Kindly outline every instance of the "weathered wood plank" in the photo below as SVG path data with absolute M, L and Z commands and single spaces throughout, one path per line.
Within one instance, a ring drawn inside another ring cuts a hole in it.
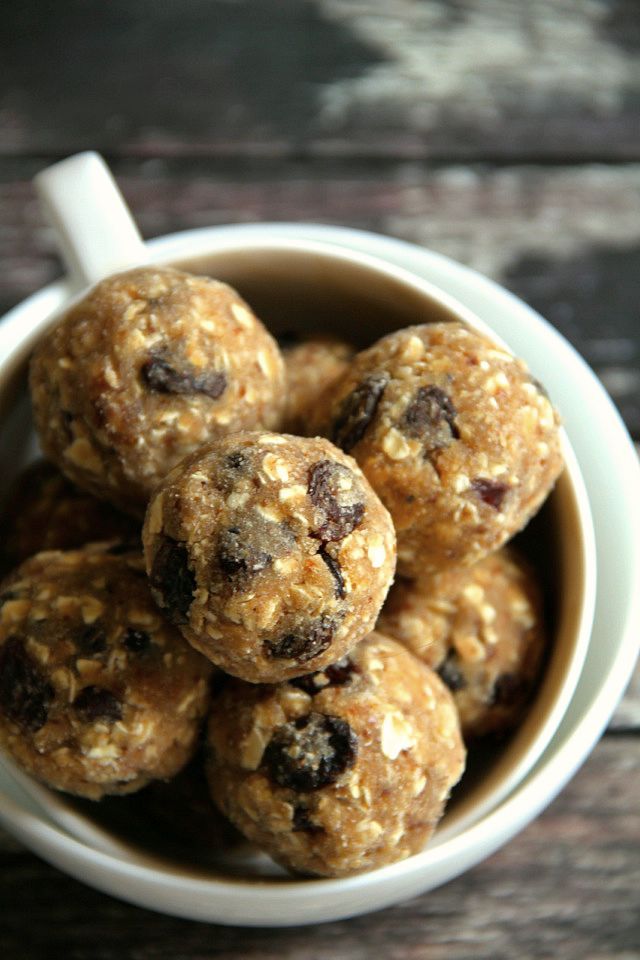
M 553 956 L 568 960 L 635 959 L 640 949 L 638 889 L 640 882 L 640 830 L 638 740 L 611 736 L 602 741 L 578 776 L 538 820 L 490 859 L 444 887 L 399 906 L 366 917 L 308 928 L 268 931 L 213 927 L 151 914 L 85 888 L 11 843 L 0 842 L 0 949 L 6 960 L 38 960 L 61 956 L 72 960 L 107 960 L 128 955 L 140 960 L 219 958 L 315 960 L 367 960 L 374 955 L 403 960 L 536 960 Z
M 619 406 L 630 430 L 640 438 L 640 338 L 637 315 L 640 292 L 640 164 L 611 166 L 490 168 L 479 166 L 434 168 L 420 164 L 365 165 L 344 163 L 229 165 L 210 162 L 155 162 L 117 161 L 113 168 L 146 236 L 207 224 L 277 219 L 331 222 L 376 230 L 418 243 L 447 254 L 503 282 L 537 308 L 570 339 L 601 376 Z M 0 161 L 0 260 L 5 264 L 0 276 L 0 305 L 11 306 L 56 275 L 58 268 L 50 231 L 44 227 L 28 178 L 47 163 L 43 159 Z
M 3 9 L 3 90 L 0 103 L 2 153 L 56 152 L 93 147 L 120 154 L 281 157 L 354 156 L 457 159 L 638 159 L 640 155 L 640 64 L 636 55 L 640 44 L 636 0 L 530 0 L 524 5 L 505 0 L 421 0 L 260 0 L 163 0 L 116 0 L 50 4 L 26 0 Z

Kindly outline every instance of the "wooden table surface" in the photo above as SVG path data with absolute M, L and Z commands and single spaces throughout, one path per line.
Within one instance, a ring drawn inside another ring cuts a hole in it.
M 362 227 L 422 244 L 484 271 L 534 305 L 573 342 L 606 384 L 636 440 L 640 436 L 640 5 L 636 0 L 192 0 L 73 0 L 60 4 L 6 0 L 2 14 L 4 35 L 0 95 L 0 308 L 8 308 L 60 273 L 50 232 L 43 223 L 29 182 L 32 175 L 48 163 L 80 149 L 98 148 L 108 157 L 145 236 L 201 225 L 264 220 L 304 220 Z M 58 872 L 0 831 L 0 957 L 4 960 L 65 957 L 71 960 L 245 958 L 392 958 L 396 960 L 557 958 L 587 960 L 640 958 L 640 677 L 638 671 L 606 734 L 578 775 L 540 818 L 486 862 L 432 893 L 367 917 L 309 928 L 268 931 L 215 927 L 160 916 L 101 895 Z

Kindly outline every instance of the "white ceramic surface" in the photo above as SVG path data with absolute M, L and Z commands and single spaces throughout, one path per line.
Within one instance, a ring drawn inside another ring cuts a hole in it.
M 474 309 L 517 351 L 528 359 L 534 373 L 544 378 L 564 416 L 593 503 L 599 559 L 595 629 L 582 677 L 560 728 L 529 777 L 496 810 L 457 834 L 405 862 L 349 880 L 266 883 L 205 880 L 166 872 L 99 853 L 48 824 L 12 777 L 0 776 L 0 819 L 36 851 L 70 872 L 103 889 L 147 906 L 191 917 L 231 923 L 276 925 L 330 919 L 372 910 L 434 886 L 462 871 L 504 842 L 551 799 L 588 753 L 618 700 L 637 653 L 639 611 L 633 585 L 639 573 L 640 515 L 635 496 L 639 473 L 633 449 L 606 395 L 570 347 L 528 308 L 486 280 L 441 257 L 396 241 L 354 231 L 310 226 L 281 225 L 196 231 L 151 243 L 154 258 L 169 262 L 210 250 L 216 244 L 261 242 L 266 237 L 318 241 L 326 240 L 385 258 L 436 282 Z M 66 291 L 58 284 L 18 307 L 0 329 L 0 359 L 23 323 L 59 305 Z M 602 458 L 600 447 L 606 446 L 607 456 Z
M 34 184 L 44 211 L 55 232 L 59 249 L 66 265 L 70 283 L 79 289 L 95 282 L 112 273 L 145 263 L 148 259 L 148 251 L 126 204 L 109 169 L 101 156 L 93 151 L 87 151 L 67 158 L 41 171 L 34 179 Z

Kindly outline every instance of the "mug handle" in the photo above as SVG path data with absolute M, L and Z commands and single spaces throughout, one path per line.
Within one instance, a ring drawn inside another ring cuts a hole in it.
M 88 151 L 70 157 L 47 168 L 35 176 L 34 184 L 46 217 L 55 231 L 58 247 L 68 272 L 71 288 L 76 291 L 91 285 L 116 271 L 148 263 L 149 255 L 138 229 L 110 171 L 102 157 L 94 151 Z

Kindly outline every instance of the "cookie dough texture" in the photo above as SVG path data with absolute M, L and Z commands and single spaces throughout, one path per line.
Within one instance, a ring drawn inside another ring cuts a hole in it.
M 52 464 L 39 460 L 18 475 L 0 516 L 2 539 L 0 547 L 0 572 L 4 575 L 20 563 L 41 551 L 74 549 L 92 541 L 119 539 L 130 541 L 140 540 L 141 527 L 129 517 L 70 483 Z
M 53 328 L 37 347 L 31 366 L 31 387 L 36 424 L 46 456 L 79 486 L 132 512 L 142 513 L 151 490 L 181 458 L 206 441 L 243 428 L 272 427 L 280 422 L 284 400 L 284 366 L 276 343 L 238 294 L 223 283 L 165 268 L 150 267 L 118 274 L 101 282 Z
M 192 644 L 226 672 L 252 682 L 273 682 L 310 672 L 340 658 L 373 628 L 393 577 L 395 562 L 395 537 L 391 519 L 353 460 L 325 440 L 251 431 L 230 436 L 193 454 L 175 469 L 157 489 L 148 507 L 143 533 L 147 567 L 154 599 Z
M 392 589 L 378 623 L 379 629 L 401 642 L 424 662 L 436 670 L 452 692 L 466 739 L 490 733 L 503 733 L 512 728 L 521 717 L 535 687 L 545 646 L 545 638 L 540 591 L 533 571 L 511 550 L 505 548 L 470 567 L 444 572 L 424 582 L 398 581 Z
M 208 705 L 210 664 L 187 645 L 176 629 L 164 622 L 150 595 L 140 553 L 113 555 L 98 545 L 76 551 L 41 553 L 27 561 L 3 583 L 0 598 L 0 744 L 24 770 L 53 787 L 91 799 L 136 791 L 154 778 L 170 778 L 179 771 L 195 752 L 200 725 Z
M 304 435 L 308 434 L 311 417 L 322 394 L 345 373 L 355 352 L 354 348 L 343 340 L 333 337 L 317 335 L 282 348 L 286 372 L 287 388 L 287 397 L 284 426 L 287 433 Z
M 316 674 L 273 686 L 251 686 L 233 680 L 214 701 L 209 726 L 209 782 L 214 800 L 243 833 L 285 867 L 300 873 L 338 877 L 372 869 L 420 851 L 442 815 L 450 791 L 463 772 L 464 752 L 456 711 L 449 692 L 437 676 L 395 642 L 374 632 L 343 660 Z
M 348 372 L 328 394 L 312 426 L 354 457 L 390 512 L 398 534 L 398 571 L 408 577 L 474 562 L 499 547 L 524 526 L 546 498 L 562 468 L 557 415 L 540 385 L 530 375 L 524 363 L 460 322 L 414 326 L 390 334 L 356 356 Z

